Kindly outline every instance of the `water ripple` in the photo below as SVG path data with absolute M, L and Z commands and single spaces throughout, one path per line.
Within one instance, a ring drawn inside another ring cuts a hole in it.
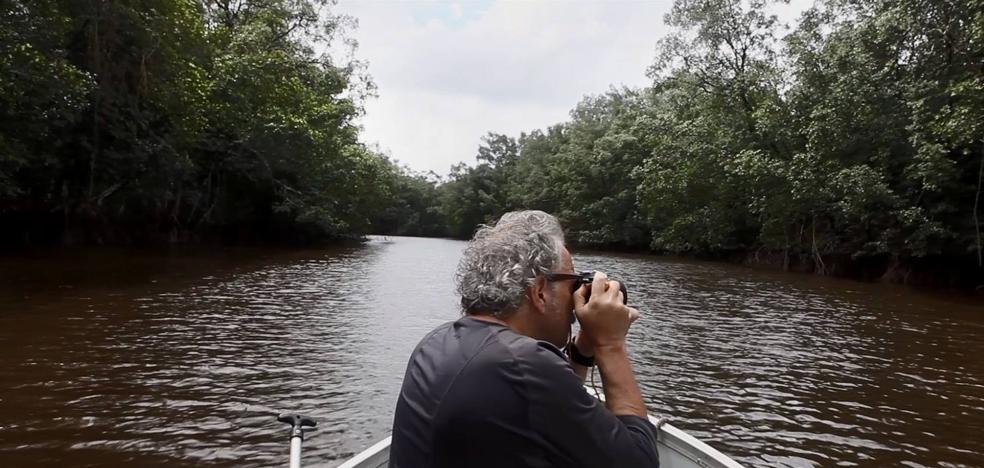
M 0 465 L 39 466 L 71 461 L 71 465 L 282 466 L 287 454 L 286 429 L 272 419 L 280 411 L 300 411 L 318 418 L 320 427 L 305 442 L 305 462 L 334 465 L 387 435 L 406 360 L 417 341 L 434 326 L 458 316 L 450 278 L 463 244 L 451 240 L 403 239 L 332 251 L 219 253 L 162 260 L 137 256 L 87 257 L 92 264 L 50 262 L 36 267 L 38 278 L 51 278 L 53 270 L 73 273 L 33 290 L 0 296 L 0 380 Z M 604 269 L 628 282 L 633 302 L 644 314 L 630 332 L 631 356 L 650 409 L 749 466 L 982 466 L 984 459 L 979 437 L 984 431 L 984 317 L 979 306 L 953 304 L 898 288 L 755 271 L 708 263 L 670 261 L 640 256 L 575 254 L 578 269 Z M 132 281 L 120 272 L 133 270 Z

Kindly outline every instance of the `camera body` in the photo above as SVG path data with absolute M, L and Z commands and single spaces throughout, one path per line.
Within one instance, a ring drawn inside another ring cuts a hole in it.
M 595 275 L 595 271 L 583 271 L 578 273 L 579 278 L 575 281 L 575 291 L 584 284 L 591 285 Z M 623 281 L 613 278 L 607 278 L 610 280 L 618 281 L 620 286 L 620 290 L 623 296 L 623 304 L 627 304 L 628 295 L 627 292 L 627 287 Z M 586 294 L 586 299 L 590 299 L 590 287 Z

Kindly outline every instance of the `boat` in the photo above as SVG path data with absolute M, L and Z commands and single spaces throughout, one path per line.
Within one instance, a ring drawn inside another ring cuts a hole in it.
M 729 457 L 662 419 L 649 416 L 649 420 L 658 428 L 657 443 L 661 468 L 743 468 L 740 464 Z M 387 468 L 389 461 L 389 453 L 391 437 L 387 437 L 343 463 L 339 468 Z M 589 387 L 585 387 L 588 392 L 603 401 L 605 397 Z

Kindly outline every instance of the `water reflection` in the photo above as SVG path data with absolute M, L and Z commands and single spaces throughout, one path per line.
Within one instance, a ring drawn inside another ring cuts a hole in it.
M 969 400 L 979 401 L 984 367 L 965 353 L 969 348 L 984 352 L 979 336 L 984 323 L 978 309 L 935 301 L 927 308 L 911 294 L 900 294 L 900 289 L 830 280 L 801 281 L 713 264 L 653 262 L 636 258 L 584 255 L 577 259 L 588 268 L 609 269 L 634 280 L 638 307 L 646 313 L 632 332 L 635 356 L 645 393 L 651 396 L 650 409 L 670 415 L 682 427 L 752 466 L 845 466 L 955 463 L 980 465 L 984 460 L 970 426 L 981 428 L 984 415 L 957 410 Z M 856 288 L 860 291 L 841 291 L 830 286 Z
M 311 413 L 320 423 L 305 444 L 305 461 L 333 465 L 387 435 L 407 357 L 418 340 L 434 326 L 458 316 L 450 278 L 464 244 L 446 240 L 395 238 L 358 247 L 317 251 L 244 250 L 166 255 L 111 252 L 0 261 L 0 380 L 0 466 L 35 466 L 69 462 L 76 466 L 131 464 L 265 466 L 282 464 L 286 456 L 286 431 L 271 415 L 287 410 Z M 632 356 L 651 410 L 668 416 L 677 425 L 750 466 L 984 465 L 978 434 L 984 432 L 984 374 L 981 308 L 919 295 L 906 289 L 755 271 L 715 264 L 669 261 L 640 256 L 576 253 L 576 268 L 608 270 L 630 282 L 631 299 L 645 314 L 631 331 Z

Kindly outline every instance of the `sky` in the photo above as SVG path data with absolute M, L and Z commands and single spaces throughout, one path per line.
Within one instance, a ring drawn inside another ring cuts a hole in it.
M 446 175 L 452 165 L 464 161 L 473 166 L 482 135 L 492 132 L 513 136 L 566 121 L 570 110 L 586 95 L 602 94 L 614 86 L 643 86 L 650 83 L 644 73 L 655 57 L 656 43 L 668 31 L 662 20 L 672 1 L 613 0 L 605 1 L 505 1 L 485 0 L 451 1 L 339 0 L 333 11 L 355 17 L 359 26 L 348 34 L 359 43 L 354 57 L 368 63 L 368 72 L 377 86 L 376 95 L 365 103 L 366 114 L 361 119 L 363 142 L 377 147 L 412 170 Z M 806 0 L 795 1 L 781 16 L 795 17 Z

